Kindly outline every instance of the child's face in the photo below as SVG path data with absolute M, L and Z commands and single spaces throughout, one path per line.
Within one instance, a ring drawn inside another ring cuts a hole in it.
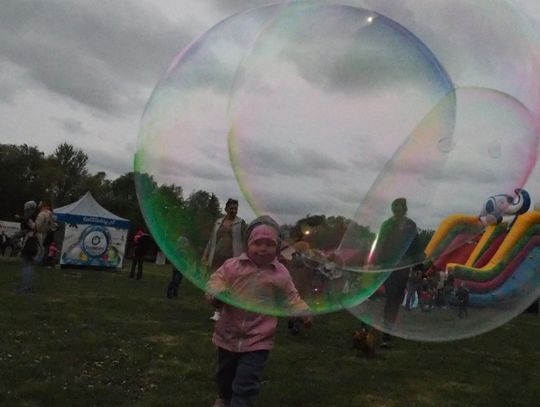
M 248 247 L 248 256 L 253 262 L 259 266 L 269 263 L 276 257 L 277 253 L 277 246 L 276 242 L 270 239 L 262 238 L 264 239 L 258 239 L 251 243 Z

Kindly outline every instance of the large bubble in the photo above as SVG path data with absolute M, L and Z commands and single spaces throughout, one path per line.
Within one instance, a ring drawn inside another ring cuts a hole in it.
M 218 25 L 183 52 L 155 91 L 144 114 L 136 163 L 139 195 L 147 222 L 167 256 L 189 277 L 203 288 L 208 276 L 196 265 L 212 229 L 211 212 L 205 213 L 189 205 L 213 206 L 219 201 L 222 205 L 228 197 L 240 198 L 240 216 L 270 215 L 291 232 L 288 245 L 301 238 L 311 247 L 298 252 L 290 271 L 299 291 L 314 312 L 326 312 L 357 304 L 369 296 L 382 282 L 384 275 L 365 275 L 340 269 L 342 256 L 328 256 L 338 246 L 370 182 L 415 125 L 437 102 L 452 90 L 451 81 L 430 51 L 408 30 L 384 16 L 359 8 L 298 3 L 293 5 L 266 7 L 238 15 Z M 227 300 L 249 309 L 283 315 L 290 312 L 286 305 L 274 304 L 267 306 L 233 297 Z M 183 205 L 174 203 L 165 188 L 157 185 L 172 183 L 182 187 L 185 193 L 203 191 Z M 175 248 L 179 234 L 190 242 L 190 255 Z M 227 142 L 238 184 L 233 176 L 225 149 Z M 373 232 L 355 225 L 367 237 Z M 380 156 L 376 163 L 370 158 L 374 153 Z
M 420 227 L 433 229 L 437 231 L 423 252 L 435 265 L 429 269 L 421 283 L 407 282 L 408 271 L 395 272 L 371 299 L 350 311 L 365 322 L 394 335 L 412 339 L 435 341 L 458 339 L 480 334 L 503 324 L 518 315 L 540 296 L 538 273 L 537 212 L 528 213 L 513 225 L 511 216 L 501 225 L 485 229 L 477 220 L 475 205 L 484 203 L 488 196 L 501 193 L 514 195 L 514 189 L 527 184 L 529 174 L 537 163 L 540 82 L 535 72 L 539 67 L 538 40 L 527 21 L 505 1 L 481 2 L 458 2 L 435 1 L 418 8 L 413 2 L 401 2 L 390 7 L 383 2 L 373 2 L 373 8 L 390 16 L 409 28 L 424 40 L 444 66 L 457 88 L 452 100 L 440 102 L 457 105 L 456 133 L 440 142 L 441 152 L 447 151 L 443 158 L 433 145 L 431 156 L 441 163 L 437 166 L 424 165 L 431 170 L 418 177 L 413 174 L 403 183 L 407 154 L 419 161 L 426 160 L 406 146 L 387 164 L 357 214 L 357 218 L 372 218 L 388 190 L 409 198 L 409 213 Z M 468 316 L 460 308 L 457 294 L 462 284 L 470 293 Z M 432 272 L 445 271 L 447 263 L 450 280 L 434 289 L 437 276 Z M 407 312 L 407 290 L 412 293 L 410 300 L 416 308 Z M 406 192 L 416 177 L 419 181 L 412 194 Z M 425 194 L 415 193 L 426 187 L 433 193 Z M 423 297 L 422 307 L 418 305 L 418 296 Z M 537 188 L 533 188 L 530 193 L 537 194 Z
M 204 290 L 210 273 L 199 263 L 217 216 L 228 198 L 239 199 L 239 215 L 248 221 L 260 215 L 270 215 L 281 224 L 284 238 L 282 256 L 299 291 L 314 314 L 348 308 L 362 320 L 396 335 L 420 340 L 448 340 L 473 335 L 500 325 L 521 311 L 538 292 L 537 275 L 528 267 L 522 284 L 511 290 L 511 301 L 482 287 L 487 312 L 473 312 L 472 306 L 478 303 L 476 271 L 455 268 L 456 284 L 471 285 L 469 316 L 452 328 L 434 313 L 405 312 L 401 304 L 394 322 L 382 316 L 392 281 L 403 275 L 427 257 L 440 268 L 451 262 L 466 262 L 485 232 L 475 218 L 488 196 L 525 187 L 538 153 L 538 80 L 531 69 L 539 66 L 533 42 L 526 31 L 484 39 L 480 54 L 494 56 L 506 49 L 493 73 L 464 51 L 460 32 L 448 37 L 448 30 L 426 21 L 426 15 L 438 22 L 437 7 L 406 2 L 391 13 L 361 1 L 341 5 L 330 2 L 292 2 L 246 11 L 218 24 L 182 51 L 152 94 L 142 120 L 135 166 L 140 205 L 150 230 L 169 259 L 193 282 Z M 245 309 L 276 315 L 291 315 L 294 311 L 285 303 L 236 296 L 233 291 L 220 299 Z M 391 207 L 396 198 L 406 198 L 409 216 L 416 222 L 419 234 L 410 226 L 391 228 Z M 486 7 L 470 5 L 470 17 L 483 15 Z M 530 86 L 506 78 L 504 73 L 518 73 Z M 468 8 L 459 0 L 453 18 Z M 448 319 L 456 320 L 456 309 L 449 303 Z M 438 224 L 452 214 L 451 220 L 441 229 Z M 434 2 L 444 10 L 451 2 Z M 427 247 L 431 230 L 438 230 Z M 504 17 L 501 27 L 510 27 Z M 494 291 L 503 285 L 491 284 Z M 528 68 L 518 68 L 521 60 Z M 459 55 L 459 68 L 453 61 Z M 528 241 L 515 247 L 527 247 Z
M 373 0 L 341 0 L 340 3 L 366 8 L 387 16 L 408 29 L 421 39 L 436 57 L 449 75 L 456 86 L 473 86 L 494 89 L 513 96 L 526 106 L 537 119 L 540 114 L 540 77 L 536 74 L 540 66 L 539 41 L 537 27 L 533 26 L 523 11 L 515 6 L 515 2 L 504 0 L 436 0 L 428 1 L 406 0 L 397 2 Z M 335 0 L 321 0 L 328 3 L 335 3 Z
M 324 6 L 301 2 L 285 8 L 259 33 L 256 41 L 239 68 L 233 89 L 230 110 L 231 131 L 229 137 L 232 164 L 243 192 L 256 212 L 271 214 L 283 223 L 293 223 L 300 217 L 309 213 L 352 218 L 369 186 L 415 127 L 435 105 L 453 90 L 450 79 L 433 54 L 409 31 L 386 17 L 365 9 L 342 6 Z M 447 104 L 434 119 L 440 126 L 438 135 L 451 133 L 453 122 L 453 106 Z
M 540 259 L 535 243 L 538 238 L 540 213 L 530 211 L 511 224 L 511 218 L 502 224 L 486 228 L 479 221 L 477 203 L 485 201 L 495 190 L 513 192 L 515 188 L 523 185 L 536 161 L 538 149 L 538 125 L 528 109 L 510 95 L 483 88 L 459 88 L 451 97 L 451 103 L 456 105 L 456 119 L 452 138 L 441 143 L 421 141 L 431 159 L 421 161 L 433 170 L 419 176 L 417 167 L 408 159 L 418 160 L 414 131 L 411 138 L 389 163 L 366 197 L 355 219 L 359 223 L 366 224 L 372 219 L 378 219 L 377 211 L 396 194 L 408 197 L 409 215 L 424 232 L 414 238 L 399 232 L 394 224 L 385 223 L 373 245 L 374 262 L 368 259 L 366 268 L 373 273 L 381 266 L 393 268 L 376 294 L 350 311 L 365 322 L 391 334 L 411 339 L 438 341 L 463 338 L 485 332 L 506 322 L 521 312 L 540 296 Z M 460 297 L 468 291 L 468 305 L 460 305 Z M 435 229 L 431 239 L 424 230 Z M 424 135 L 422 122 L 419 133 Z

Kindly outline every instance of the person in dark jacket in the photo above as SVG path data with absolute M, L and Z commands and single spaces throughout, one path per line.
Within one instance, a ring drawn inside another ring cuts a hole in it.
M 384 283 L 385 295 L 385 303 L 383 313 L 383 321 L 385 330 L 381 347 L 390 347 L 390 333 L 394 328 L 400 308 L 404 298 L 405 290 L 412 265 L 422 262 L 425 257 L 419 241 L 416 223 L 407 216 L 407 203 L 405 198 L 396 198 L 391 205 L 393 216 L 382 223 L 377 239 L 377 242 L 368 263 L 380 269 L 393 269 Z
M 134 246 L 133 256 L 129 278 L 135 278 L 135 269 L 137 268 L 136 280 L 140 280 L 142 277 L 144 257 L 146 254 L 152 243 L 152 239 L 150 235 L 145 232 L 144 230 L 140 229 L 135 235 L 133 240 Z

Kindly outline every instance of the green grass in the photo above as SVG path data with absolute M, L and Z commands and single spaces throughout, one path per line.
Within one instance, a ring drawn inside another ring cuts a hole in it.
M 201 292 L 184 279 L 181 286 L 181 299 L 166 300 L 165 291 L 170 275 L 170 267 L 146 264 L 143 279 L 139 281 L 128 279 L 126 271 L 119 273 L 87 270 L 81 271 L 37 268 L 33 295 L 19 295 L 14 290 L 19 278 L 18 259 L 0 259 L 0 405 L 10 406 L 211 406 L 215 396 L 213 377 L 216 356 L 211 340 L 210 306 L 205 303 Z M 258 406 L 535 406 L 540 398 L 540 317 L 532 314 L 523 315 L 493 332 L 468 340 L 442 344 L 431 344 L 397 340 L 394 348 L 381 353 L 385 358 L 368 360 L 356 357 L 351 347 L 351 334 L 360 324 L 346 312 L 316 317 L 314 328 L 298 337 L 288 335 L 284 321 L 280 322 L 274 350 L 264 375 Z

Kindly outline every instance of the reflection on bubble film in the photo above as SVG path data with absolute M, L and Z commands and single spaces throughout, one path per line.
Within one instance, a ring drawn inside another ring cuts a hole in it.
M 279 223 L 281 237 L 279 258 L 289 269 L 293 282 L 313 314 L 348 309 L 365 322 L 396 335 L 419 340 L 451 340 L 485 332 L 511 319 L 539 295 L 535 237 L 537 212 L 525 210 L 528 178 L 538 159 L 539 79 L 528 70 L 520 71 L 522 81 L 506 78 L 522 60 L 529 68 L 539 68 L 535 37 L 525 28 L 484 39 L 482 54 L 499 67 L 494 71 L 463 52 L 465 38 L 448 35 L 448 26 L 425 18 L 450 2 L 441 0 L 424 6 L 398 5 L 393 11 L 368 7 L 361 0 L 343 5 L 332 2 L 291 2 L 245 11 L 222 21 L 182 51 L 152 94 L 142 118 L 135 164 L 139 201 L 149 228 L 168 258 L 201 289 L 206 289 L 209 276 L 225 259 L 245 250 L 246 239 L 240 239 L 240 217 L 248 221 L 267 214 Z M 256 288 L 247 296 L 228 288 L 219 299 L 246 309 L 274 315 L 291 315 L 296 313 L 279 292 L 261 299 Z M 483 18 L 494 34 L 485 1 L 474 5 L 458 0 L 450 20 Z M 480 211 L 490 196 L 507 193 L 507 205 L 489 218 L 498 220 L 489 224 L 480 222 Z M 503 1 L 489 3 L 506 13 L 497 22 L 503 32 L 522 20 Z M 224 205 L 230 197 L 237 200 L 237 219 Z M 255 287 L 263 281 L 256 276 L 247 282 Z

